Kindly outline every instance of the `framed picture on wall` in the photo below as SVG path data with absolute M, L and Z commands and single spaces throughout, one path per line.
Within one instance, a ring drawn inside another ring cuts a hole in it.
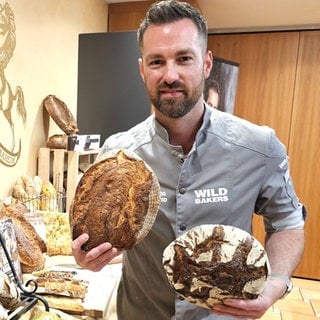
M 234 108 L 238 76 L 239 67 L 239 63 L 231 61 L 218 57 L 213 57 L 213 66 L 209 77 L 205 83 L 204 98 L 207 103 L 213 107 L 225 112 L 232 113 L 234 112 Z

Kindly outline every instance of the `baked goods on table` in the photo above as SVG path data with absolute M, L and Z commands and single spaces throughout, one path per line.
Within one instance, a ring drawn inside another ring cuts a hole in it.
M 39 210 L 40 208 L 40 200 L 41 188 L 42 180 L 40 183 L 39 180 L 40 178 L 38 177 L 34 179 L 31 177 L 27 175 L 22 175 L 22 176 L 18 178 L 13 187 L 12 196 L 16 199 L 22 202 L 26 202 L 30 209 L 33 210 Z
M 71 237 L 71 233 L 69 221 L 69 216 L 67 213 L 53 212 L 43 212 L 43 218 L 46 230 L 46 238 L 47 254 L 48 256 L 61 255 L 72 255 L 71 244 L 72 240 Z
M 19 257 L 21 265 L 22 272 L 29 273 L 34 271 L 43 269 L 45 265 L 45 259 L 43 254 L 46 250 L 46 244 L 36 231 L 32 225 L 26 220 L 25 215 L 28 211 L 25 205 L 21 203 L 14 203 L 7 206 L 3 206 L 0 211 L 0 218 L 11 218 L 13 222 L 14 229 L 16 238 Z
M 2 305 L 5 309 L 9 310 L 13 310 L 19 306 L 20 302 L 20 295 L 18 290 L 14 282 L 9 278 L 7 274 L 0 272 L 0 305 Z
M 109 242 L 115 247 L 121 250 L 131 248 L 145 237 L 150 230 L 156 217 L 160 201 L 160 189 L 158 181 L 151 169 L 140 159 L 135 154 L 122 150 L 111 152 L 102 160 L 92 165 L 83 175 L 76 189 L 74 200 L 70 209 L 70 221 L 73 240 L 83 233 L 89 234 L 89 239 L 84 245 L 82 249 L 86 251 L 104 242 Z
M 23 203 L 27 206 L 30 211 L 45 210 L 54 211 L 58 211 L 58 193 L 56 189 L 51 182 L 47 181 L 43 181 L 38 175 L 33 178 L 27 175 L 23 175 L 18 178 L 13 187 L 12 194 L 13 198 Z
M 202 225 L 193 228 L 168 245 L 163 254 L 163 265 L 167 276 L 170 283 L 176 292 L 189 301 L 203 307 L 211 308 L 216 304 L 221 304 L 223 300 L 228 298 L 245 299 L 255 299 L 262 291 L 270 270 L 268 259 L 265 251 L 262 245 L 252 236 L 246 232 L 233 226 L 219 225 Z
M 14 200 L 11 204 L 5 204 L 0 210 L 0 215 L 5 221 L 10 220 L 12 228 L 17 230 L 17 248 L 20 249 L 18 263 L 23 262 L 23 278 L 20 283 L 27 283 L 28 280 L 35 280 L 37 283 L 36 295 L 40 296 L 46 300 L 51 308 L 55 308 L 71 314 L 82 315 L 92 315 L 99 318 L 102 316 L 103 308 L 106 299 L 103 295 L 105 288 L 105 279 L 109 285 L 111 277 L 107 271 L 102 276 L 104 284 L 94 279 L 100 276 L 96 273 L 91 275 L 92 272 L 79 268 L 71 254 L 71 234 L 68 214 L 57 212 L 39 212 L 30 213 L 25 205 Z M 46 229 L 46 236 L 45 241 L 40 238 L 37 231 L 25 217 L 25 215 L 40 214 L 43 218 Z M 20 305 L 16 310 L 15 300 L 7 300 L 7 291 L 1 291 L 1 274 L 0 277 L 0 307 L 2 302 L 7 303 L 6 307 L 13 306 L 15 312 L 19 311 Z M 41 248 L 44 244 L 48 252 L 41 252 Z M 2 314 L 7 317 L 8 310 L 4 309 Z M 31 319 L 24 315 L 24 319 Z M 104 289 L 100 292 L 100 286 Z
M 59 296 L 63 296 L 75 298 L 79 298 L 84 299 L 87 291 L 88 285 L 88 281 L 79 278 L 76 271 L 71 271 L 45 270 L 41 270 L 43 271 L 34 272 L 33 275 L 38 285 L 37 293 L 42 294 L 47 294 Z

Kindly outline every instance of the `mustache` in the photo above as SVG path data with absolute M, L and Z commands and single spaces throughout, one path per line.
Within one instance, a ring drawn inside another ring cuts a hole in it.
M 180 89 L 185 90 L 185 88 L 184 84 L 179 81 L 176 81 L 172 83 L 162 83 L 161 86 L 160 84 L 158 88 L 159 90 L 172 89 L 178 89 L 176 88 Z

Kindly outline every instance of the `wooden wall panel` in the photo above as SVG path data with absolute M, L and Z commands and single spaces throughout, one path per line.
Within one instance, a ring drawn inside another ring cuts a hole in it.
M 306 223 L 306 247 L 304 257 L 301 264 L 297 270 L 296 274 L 307 278 L 320 279 L 320 171 L 318 167 L 320 162 L 320 64 L 320 31 L 312 31 L 308 32 L 301 32 L 301 36 L 297 69 L 297 77 L 293 108 L 292 126 L 289 147 L 289 154 L 291 165 L 291 173 L 294 180 L 296 190 L 302 202 L 306 205 L 308 212 L 308 217 Z
M 267 125 L 275 129 L 281 141 L 288 146 L 293 96 L 299 36 L 298 32 L 283 32 L 279 33 L 240 34 L 230 35 L 210 35 L 208 46 L 214 55 L 240 63 L 235 109 L 235 114 L 248 120 L 261 125 Z
M 146 12 L 152 3 L 157 1 L 154 0 L 150 1 L 140 1 L 132 2 L 114 3 L 108 5 L 108 32 L 120 31 L 124 31 L 137 30 L 141 22 L 144 17 Z M 185 0 L 195 7 L 200 8 L 196 0 Z
M 280 140 L 288 147 L 289 141 L 292 108 L 296 70 L 296 63 L 298 51 L 299 36 L 299 32 L 281 32 L 277 33 L 238 34 L 218 35 L 209 35 L 208 43 L 208 47 L 216 56 L 239 63 L 239 73 L 235 106 L 235 114 L 254 123 L 262 125 L 267 125 L 275 129 Z M 264 229 L 261 217 L 255 216 L 253 223 L 253 232 L 260 242 L 264 244 Z
M 294 275 L 301 277 L 315 279 L 320 279 L 320 218 L 318 214 L 320 210 L 320 172 L 317 168 L 320 155 L 320 92 L 319 88 L 320 78 L 320 31 L 283 32 L 260 34 L 222 35 L 209 35 L 209 48 L 218 56 L 240 63 L 239 76 L 235 110 L 235 114 L 256 123 L 269 125 L 275 129 L 279 137 L 287 147 L 291 165 L 291 172 L 297 193 L 301 201 L 308 207 L 308 217 L 306 225 L 306 247 L 304 256 Z M 254 218 L 254 235 L 263 242 L 263 230 L 262 221 L 258 218 Z
M 144 17 L 146 12 L 153 1 L 136 1 L 138 2 L 124 3 L 116 3 L 108 5 L 108 32 L 120 31 L 124 31 L 137 30 L 139 26 L 141 21 Z

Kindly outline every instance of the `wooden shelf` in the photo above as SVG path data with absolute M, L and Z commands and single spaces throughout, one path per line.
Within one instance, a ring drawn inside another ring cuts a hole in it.
M 98 149 L 94 149 L 82 151 L 68 151 L 65 149 L 52 149 L 43 147 L 39 149 L 38 160 L 38 175 L 44 182 L 49 181 L 54 185 L 58 192 L 64 192 L 66 196 L 66 212 L 69 212 L 70 206 L 72 202 L 79 179 L 79 165 L 82 163 L 88 163 L 90 164 L 94 162 L 100 150 Z M 66 183 L 63 182 L 66 178 Z

